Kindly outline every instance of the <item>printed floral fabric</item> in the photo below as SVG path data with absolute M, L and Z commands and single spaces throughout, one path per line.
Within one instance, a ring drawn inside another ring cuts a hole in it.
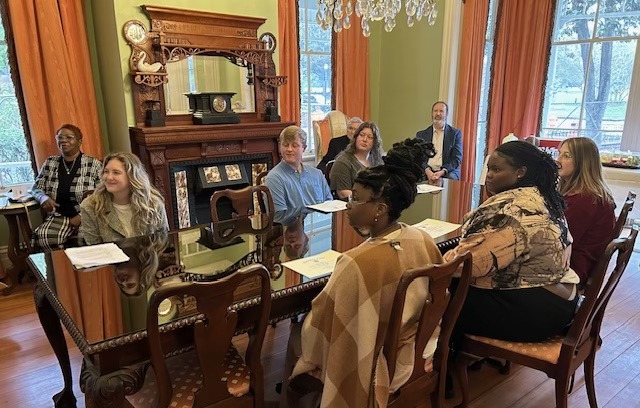
M 490 289 L 510 289 L 538 287 L 560 283 L 577 283 L 579 279 L 573 270 L 569 268 L 572 240 L 564 217 L 557 219 L 551 217 L 543 197 L 536 187 L 524 187 L 506 191 L 495 195 L 484 202 L 479 208 L 465 215 L 462 228 L 462 238 L 458 246 L 447 253 L 444 258 L 447 262 L 459 253 L 470 251 L 473 255 L 473 286 Z

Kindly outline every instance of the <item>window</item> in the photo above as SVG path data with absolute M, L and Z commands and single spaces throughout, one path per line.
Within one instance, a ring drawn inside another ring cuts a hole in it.
M 5 40 L 5 33 L 4 28 L 0 22 L 0 145 L 3 149 L 0 149 L 0 187 L 8 185 L 28 183 L 33 182 L 34 176 L 29 151 L 27 145 L 15 90 L 11 77 L 8 56 L 8 46 Z
M 482 75 L 482 81 L 480 95 L 480 101 L 478 117 L 476 152 L 475 177 L 477 182 L 482 174 L 484 163 L 484 153 L 486 146 L 489 94 L 489 90 L 491 78 L 491 70 L 496 24 L 496 17 L 498 0 L 490 0 L 484 52 Z
M 316 21 L 316 14 L 318 9 L 317 0 L 298 0 L 299 10 L 300 73 L 301 115 L 301 127 L 307 132 L 308 138 L 307 152 L 312 152 L 315 148 L 314 144 L 312 121 L 322 119 L 331 110 L 332 90 L 332 85 L 331 81 L 332 75 L 331 55 L 332 49 L 332 29 L 323 30 Z
M 640 0 L 560 0 L 557 7 L 542 120 L 542 137 L 563 139 L 567 137 L 582 136 L 592 138 L 601 150 L 620 149 L 625 122 L 627 107 L 630 98 L 640 98 L 640 95 L 630 95 L 630 88 L 633 75 L 640 75 L 633 70 L 640 29 Z

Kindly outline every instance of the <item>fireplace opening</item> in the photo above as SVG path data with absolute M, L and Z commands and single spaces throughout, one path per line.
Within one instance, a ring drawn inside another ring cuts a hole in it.
M 174 224 L 180 228 L 201 224 L 211 223 L 210 199 L 215 191 L 226 189 L 240 189 L 256 184 L 257 175 L 272 167 L 271 157 L 264 155 L 244 155 L 218 158 L 195 160 L 171 164 L 170 169 L 172 192 Z M 223 198 L 218 201 L 217 208 L 220 219 L 230 218 L 233 210 L 229 199 Z

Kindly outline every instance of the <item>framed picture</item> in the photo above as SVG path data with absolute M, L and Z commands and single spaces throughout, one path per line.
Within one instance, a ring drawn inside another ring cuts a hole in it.
M 242 174 L 240 169 L 240 165 L 236 164 L 233 164 L 229 165 L 225 165 L 225 169 L 226 175 L 228 180 L 231 181 L 241 180 L 242 178 Z
M 222 181 L 222 179 L 218 166 L 213 166 L 209 167 L 204 167 L 203 169 L 205 177 L 205 180 L 209 183 L 218 183 Z
M 242 184 L 249 184 L 247 172 L 245 164 L 237 163 L 227 163 L 229 162 L 212 165 L 205 165 L 198 168 L 198 181 L 196 187 L 196 193 L 205 189 L 213 188 L 214 187 L 218 189 L 233 185 Z
M 175 192 L 177 208 L 178 226 L 180 228 L 190 227 L 191 223 L 189 205 L 189 196 L 187 178 L 187 172 L 183 170 L 174 173 L 175 181 Z

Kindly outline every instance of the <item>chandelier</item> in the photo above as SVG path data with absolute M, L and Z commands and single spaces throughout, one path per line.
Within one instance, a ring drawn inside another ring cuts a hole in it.
M 402 7 L 402 0 L 318 0 L 318 10 L 316 16 L 317 23 L 325 30 L 331 27 L 336 32 L 351 28 L 351 17 L 354 11 L 353 3 L 355 2 L 355 14 L 361 18 L 361 26 L 363 35 L 368 38 L 371 33 L 370 22 L 384 20 L 385 31 L 391 32 L 396 25 L 396 18 Z M 425 16 L 429 25 L 434 25 L 438 14 L 435 2 L 437 0 L 404 0 L 408 26 L 412 27 L 416 21 L 420 21 Z

